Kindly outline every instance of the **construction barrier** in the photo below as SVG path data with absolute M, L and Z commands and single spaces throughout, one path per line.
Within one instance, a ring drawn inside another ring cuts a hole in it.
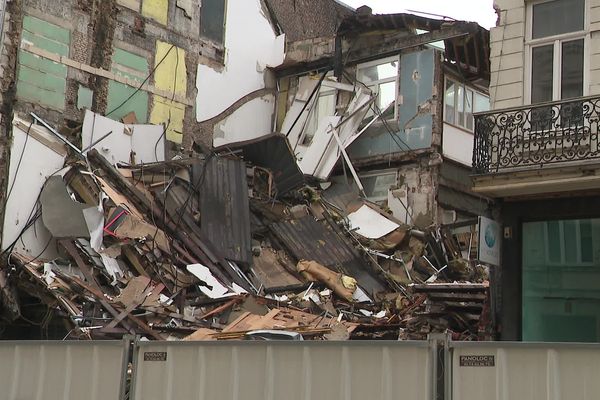
M 197 399 L 218 400 L 240 399 L 249 400 L 375 399 L 380 400 L 393 399 L 428 400 L 432 398 L 433 373 L 432 353 L 428 342 L 357 341 L 353 342 L 240 341 L 236 342 L 136 342 L 134 356 L 133 400 Z
M 166 342 L 132 341 L 0 342 L 0 383 L 2 400 L 43 400 L 50 399 L 73 400 L 171 400 L 175 399 L 224 400 L 291 400 L 342 399 L 379 400 L 396 399 L 419 400 L 494 400 L 517 399 L 540 400 L 589 400 L 598 398 L 600 391 L 600 344 L 571 344 L 487 342 L 450 342 L 439 338 L 428 341 L 355 341 L 351 342 L 303 341 L 248 341 Z
M 7 400 L 47 400 L 51 399 L 70 400 L 118 400 L 124 397 L 129 346 L 131 342 L 125 341 L 90 341 L 75 342 L 48 341 L 42 342 L 36 341 L 0 342 L 0 378 L 1 398 Z
M 544 343 L 473 342 L 472 342 L 451 342 L 448 347 L 451 354 L 451 378 L 446 381 L 454 400 L 495 400 L 516 399 L 539 400 L 569 400 L 573 399 L 584 400 L 598 399 L 600 392 L 600 345 L 565 343 L 558 344 Z

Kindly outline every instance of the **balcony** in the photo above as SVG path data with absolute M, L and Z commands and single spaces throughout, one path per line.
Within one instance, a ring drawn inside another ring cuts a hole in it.
M 600 189 L 600 145 L 598 136 L 600 119 L 600 96 L 594 96 L 493 111 L 475 115 L 475 136 L 473 158 L 474 190 L 495 197 L 528 195 L 579 190 Z

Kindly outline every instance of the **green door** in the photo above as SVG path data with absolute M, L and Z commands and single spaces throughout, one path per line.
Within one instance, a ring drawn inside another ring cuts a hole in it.
M 578 220 L 560 220 L 523 223 L 522 262 L 523 274 L 522 301 L 522 336 L 524 341 L 567 342 L 598 342 L 600 314 L 600 219 L 582 219 Z

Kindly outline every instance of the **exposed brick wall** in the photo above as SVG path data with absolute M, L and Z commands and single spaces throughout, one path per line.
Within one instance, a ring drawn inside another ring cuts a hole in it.
M 77 141 L 77 127 L 83 123 L 84 110 L 78 108 L 78 96 L 82 87 L 93 91 L 92 110 L 102 113 L 107 112 L 108 82 L 115 77 L 111 67 L 114 48 L 118 47 L 147 59 L 149 69 L 153 67 L 157 41 L 167 42 L 185 50 L 186 54 L 187 87 L 184 123 L 184 139 L 191 143 L 191 135 L 197 127 L 194 108 L 196 93 L 196 73 L 198 62 L 220 64 L 223 57 L 209 44 L 199 37 L 199 9 L 195 9 L 193 15 L 186 15 L 174 2 L 169 2 L 169 24 L 166 26 L 145 17 L 138 11 L 117 4 L 116 0 L 9 0 L 4 29 L 4 42 L 0 49 L 0 102 L 2 122 L 0 129 L 0 204 L 6 191 L 7 165 L 5 160 L 9 159 L 9 145 L 12 133 L 12 120 L 15 112 L 25 117 L 32 111 L 69 136 L 72 141 Z M 30 15 L 70 31 L 69 55 L 64 59 L 52 60 L 68 66 L 66 79 L 64 111 L 57 111 L 16 97 L 16 85 L 18 56 L 21 40 L 23 15 Z M 170 153 L 180 151 L 180 145 L 171 144 Z M 147 83 L 153 88 L 155 83 L 152 76 Z M 148 116 L 151 111 L 153 101 L 148 101 Z M 129 84 L 132 89 L 138 86 Z
M 104 0 L 97 3 L 95 10 L 93 12 L 92 24 L 93 28 L 93 46 L 90 50 L 91 54 L 90 65 L 92 66 L 110 70 L 113 40 L 116 23 L 114 16 L 116 12 L 116 7 L 115 0 Z M 108 79 L 96 76 L 93 80 L 91 87 L 94 92 L 92 107 L 92 111 L 102 114 L 106 113 L 108 93 Z

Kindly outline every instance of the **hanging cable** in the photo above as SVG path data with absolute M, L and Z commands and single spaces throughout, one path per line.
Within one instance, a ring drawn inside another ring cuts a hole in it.
M 149 74 L 136 89 L 136 90 L 121 103 L 116 107 L 111 110 L 104 115 L 107 117 L 122 107 L 134 97 L 142 88 L 154 74 L 157 69 L 164 61 L 170 53 L 176 46 L 172 45 L 166 53 L 150 72 Z

